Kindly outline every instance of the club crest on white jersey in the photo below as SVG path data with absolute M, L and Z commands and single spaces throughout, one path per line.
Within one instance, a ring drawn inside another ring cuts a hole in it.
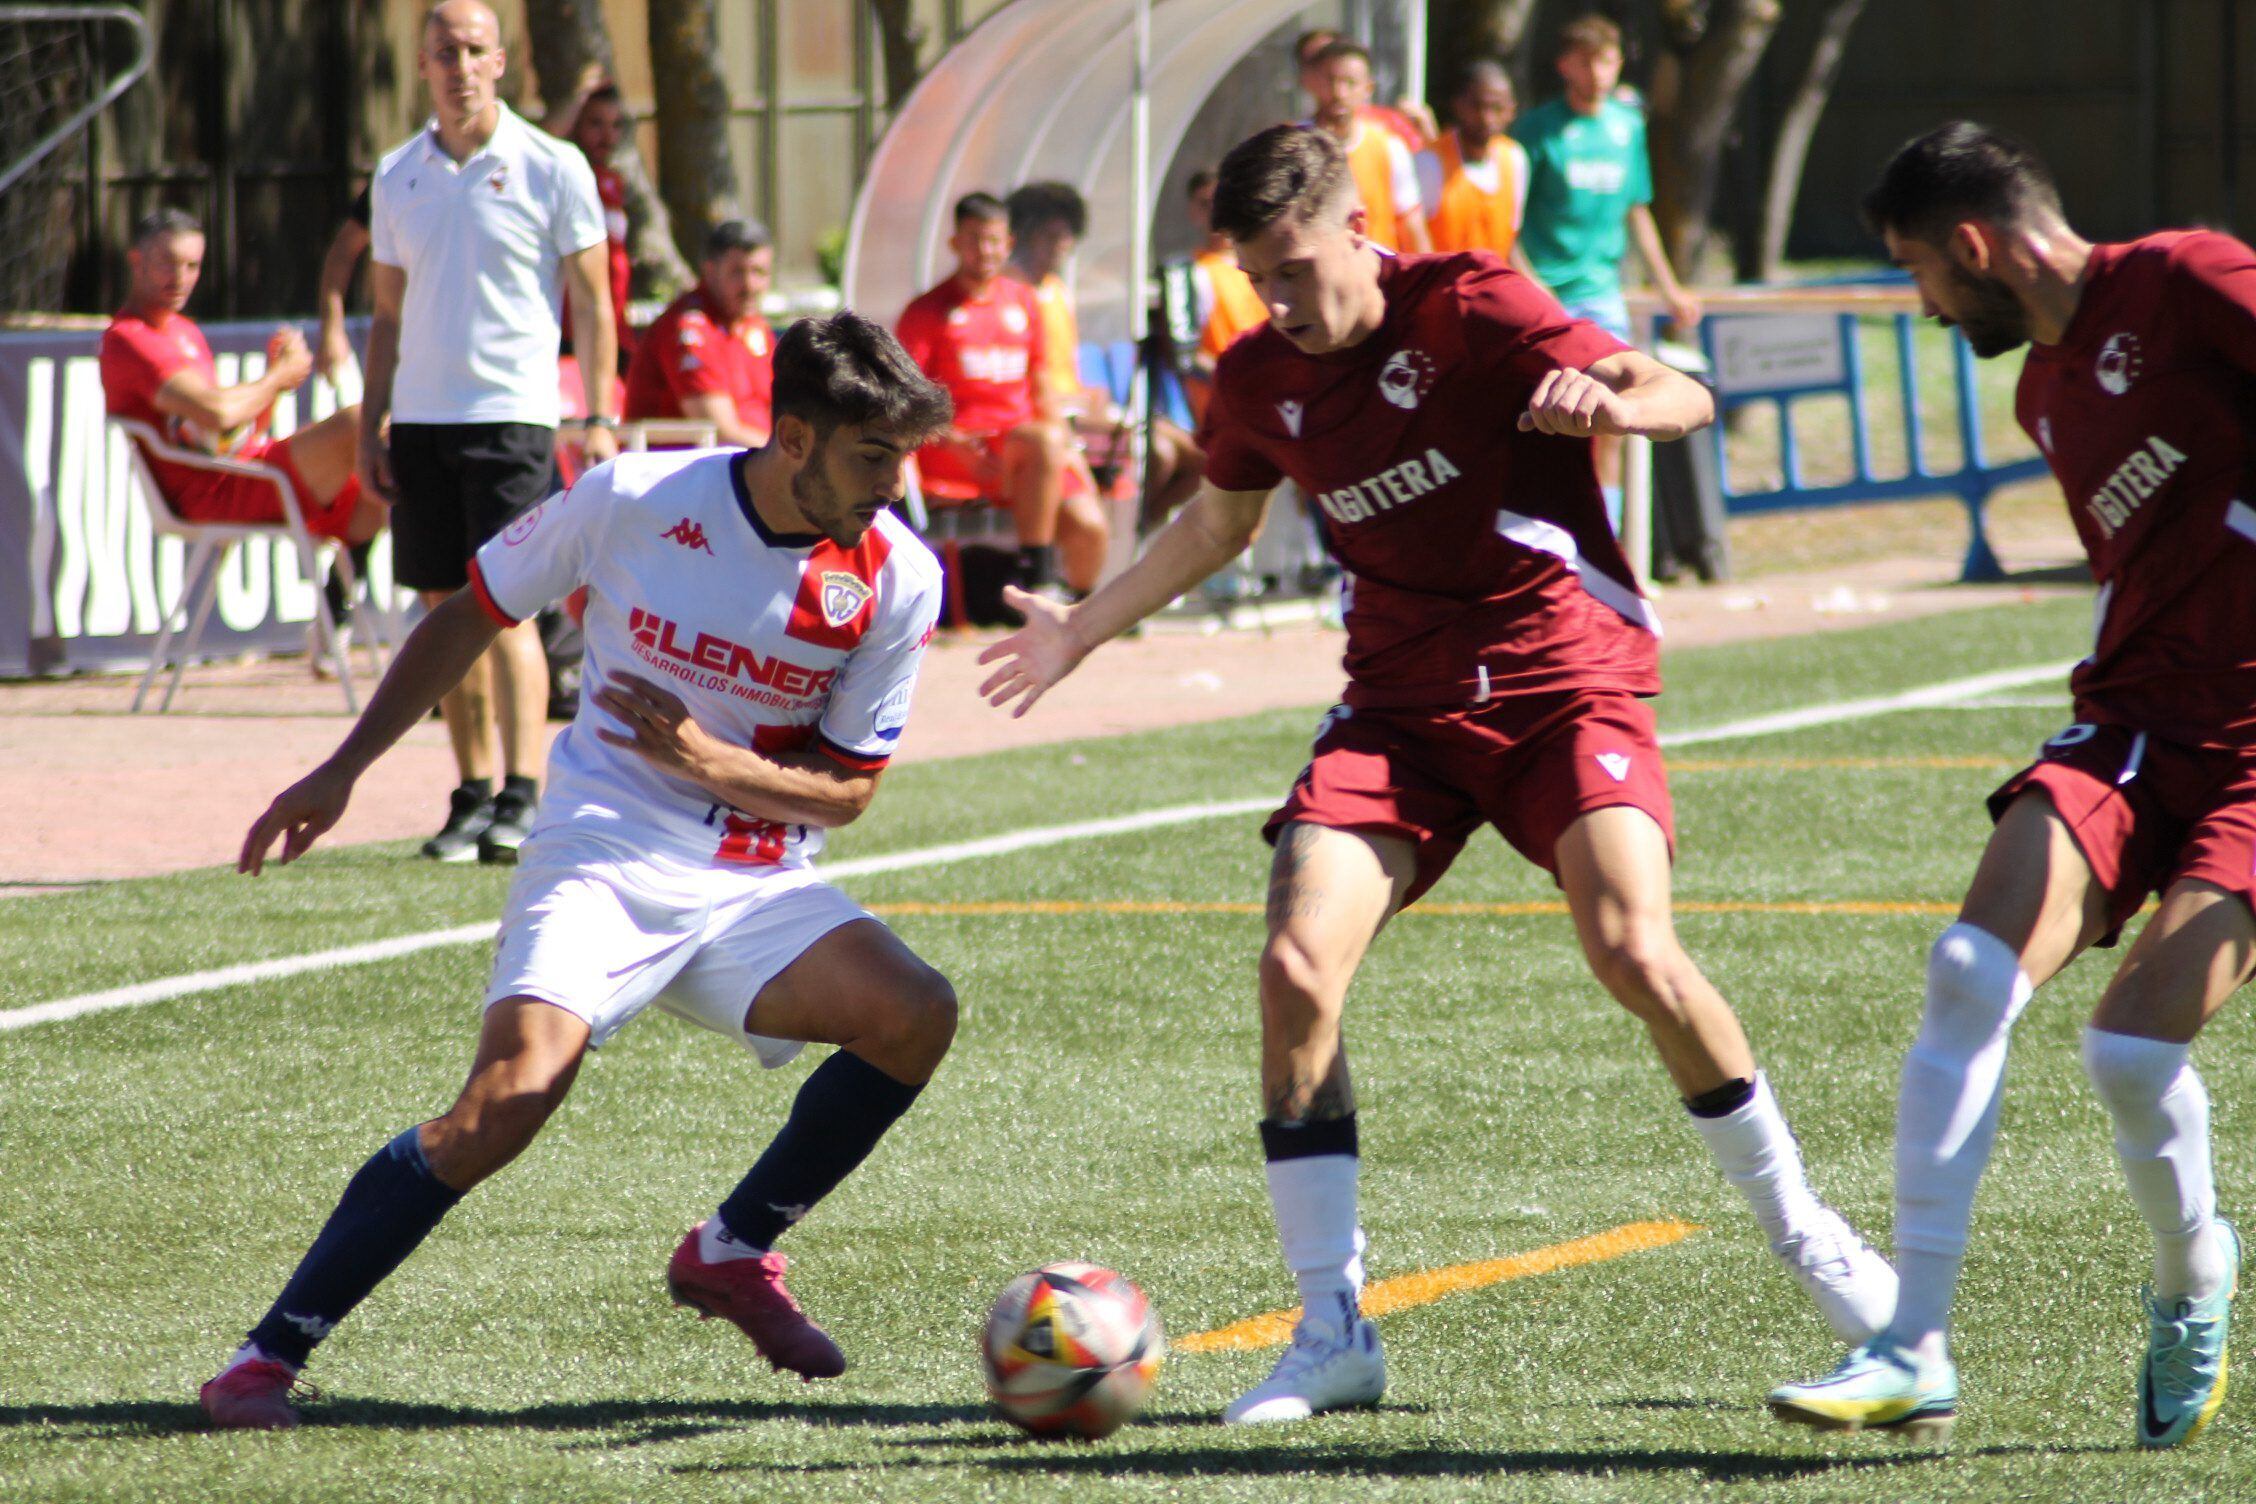
M 858 576 L 842 571 L 824 571 L 820 578 L 820 603 L 824 618 L 832 627 L 842 627 L 854 619 L 874 596 L 874 589 Z

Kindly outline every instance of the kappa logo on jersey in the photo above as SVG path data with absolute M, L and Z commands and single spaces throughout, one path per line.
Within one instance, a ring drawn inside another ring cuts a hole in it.
M 1277 402 L 1276 408 L 1282 421 L 1290 435 L 1296 439 L 1301 436 L 1304 408 L 1300 400 L 1288 399 Z
M 710 555 L 715 554 L 701 525 L 685 517 L 672 527 L 662 532 L 661 537 L 674 542 L 688 549 L 703 551 Z
M 874 590 L 868 583 L 853 574 L 842 571 L 826 571 L 821 574 L 819 598 L 824 619 L 833 627 L 842 627 L 852 620 L 874 596 Z
M 2187 456 L 2158 436 L 2150 436 L 2144 447 L 2133 451 L 2086 503 L 2088 512 L 2105 537 L 2113 537 L 2130 519 L 2144 501 L 2160 488 L 2174 471 L 2186 462 Z
M 505 194 L 508 186 L 507 165 L 503 164 L 496 167 L 487 184 L 491 191 L 498 196 Z
M 2094 373 L 2097 384 L 2110 395 L 2123 395 L 2143 372 L 2143 358 L 2136 335 L 2125 332 L 2112 335 L 2105 341 L 2095 362 Z
M 1631 758 L 1625 754 L 1609 752 L 1595 754 L 1596 760 L 1604 771 L 1617 783 L 1624 782 L 1631 766 Z
M 1435 373 L 1434 362 L 1424 352 L 1414 349 L 1402 349 L 1390 356 L 1379 374 L 1379 390 L 1386 401 L 1406 410 L 1415 409 L 1420 399 L 1431 387 Z
M 1357 522 L 1416 500 L 1459 476 L 1462 472 L 1437 448 L 1429 448 L 1422 458 L 1406 460 L 1354 485 L 1323 492 L 1317 501 L 1328 516 L 1341 523 Z
M 677 623 L 641 606 L 630 610 L 629 631 L 639 656 L 667 674 L 700 687 L 719 690 L 759 703 L 794 706 L 828 693 L 837 670 L 809 668 L 778 656 L 763 658 L 755 649 L 701 630 L 685 642 L 685 630 Z
M 1013 334 L 1024 334 L 1029 326 L 1028 316 L 1022 307 L 1014 303 L 1005 305 L 1000 311 L 1000 319 L 1004 327 Z

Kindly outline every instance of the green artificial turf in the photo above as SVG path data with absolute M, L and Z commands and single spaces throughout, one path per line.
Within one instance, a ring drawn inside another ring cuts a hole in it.
M 2183 1454 L 2139 1455 L 2130 1443 L 2145 1241 L 2074 1053 L 2111 960 L 2096 956 L 2046 990 L 2018 1029 L 1999 1150 L 1979 1203 L 1957 1338 L 1965 1405 L 1951 1456 L 1780 1429 L 1758 1403 L 1767 1387 L 1828 1368 L 1838 1350 L 1710 1167 L 1638 1029 L 1587 977 L 1562 914 L 1405 913 L 1380 940 L 1349 1001 L 1373 1278 L 1524 1253 L 1635 1221 L 1675 1217 L 1702 1229 L 1670 1246 L 1460 1294 L 1384 1318 L 1391 1386 L 1384 1406 L 1284 1430 L 1222 1431 L 1212 1417 L 1272 1360 L 1267 1352 L 1174 1355 L 1141 1421 L 1101 1445 L 1030 1443 L 986 1414 L 976 1369 L 978 1318 L 1011 1274 L 1059 1257 L 1111 1263 L 1141 1283 L 1178 1337 L 1289 1304 L 1255 1142 L 1254 912 L 1053 912 L 1058 903 L 1257 904 L 1266 856 L 1244 814 L 851 880 L 863 902 L 942 906 L 892 923 L 955 982 L 965 1010 L 955 1051 L 916 1109 L 845 1188 L 788 1238 L 794 1290 L 851 1355 L 845 1378 L 812 1388 L 771 1375 L 738 1334 L 667 1305 L 663 1260 L 773 1132 L 806 1065 L 764 1076 L 741 1049 L 654 1013 L 595 1056 L 539 1144 L 465 1203 L 324 1347 L 307 1375 L 330 1392 L 292 1435 L 209 1435 L 192 1395 L 273 1295 L 355 1167 L 392 1133 L 445 1107 L 466 1063 L 488 953 L 469 943 L 0 1034 L 0 1498 L 12 1500 L 1419 1499 L 2221 1499 L 2256 1496 L 2246 1397 Z M 1985 834 L 1979 799 L 2067 717 L 2057 684 L 1981 708 L 1920 711 L 1685 749 L 1674 777 L 1686 904 L 1955 902 Z M 1939 914 L 1686 912 L 1686 945 L 1741 1011 L 1827 1196 L 1885 1242 L 1895 1081 Z M 377 847 L 323 854 L 256 882 L 208 871 L 0 905 L 0 1006 L 494 917 L 503 880 Z M 845 859 L 1138 810 L 1278 793 L 1304 758 L 1313 715 L 1298 712 L 899 770 L 833 854 Z M 2008 607 L 1819 638 L 1674 654 L 1663 726 L 1675 730 L 2076 654 L 2085 612 L 2066 604 Z M 2223 1201 L 2247 1204 L 2255 1069 L 2231 1012 L 2197 1054 L 2212 1089 Z M 1549 882 L 1483 835 L 1433 896 L 1437 904 L 1545 904 Z

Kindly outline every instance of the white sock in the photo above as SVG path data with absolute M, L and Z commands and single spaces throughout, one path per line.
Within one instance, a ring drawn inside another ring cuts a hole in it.
M 1267 1161 L 1266 1175 L 1284 1258 L 1295 1277 L 1307 1317 L 1346 1330 L 1359 1314 L 1359 1299 L 1364 1280 L 1364 1234 L 1357 1221 L 1359 1157 L 1346 1154 L 1327 1154 Z
M 246 1342 L 235 1351 L 223 1366 L 222 1372 L 229 1372 L 247 1362 L 256 1361 L 281 1362 L 295 1375 L 299 1370 L 299 1366 L 274 1357 L 254 1343 Z
M 2114 1120 L 2114 1141 L 2132 1199 L 2156 1236 L 2155 1295 L 2165 1300 L 2204 1299 L 2223 1287 L 2231 1275 L 2222 1240 L 2215 1233 L 2215 1199 L 2209 1128 L 2209 1096 L 2188 1059 L 2191 1046 L 2086 1028 L 2082 1040 L 2086 1070 Z
M 755 1259 L 763 1256 L 767 1250 L 757 1248 L 739 1239 L 729 1231 L 717 1211 L 699 1226 L 699 1255 L 706 1263 L 716 1263 L 742 1259 Z
M 1896 1136 L 1896 1267 L 1901 1285 L 1890 1335 L 1928 1360 L 1943 1357 L 1949 1315 L 1966 1243 L 1975 1191 L 1993 1146 L 2010 1028 L 2034 990 L 2009 945 L 1975 926 L 1957 922 L 1940 936 L 1931 950 L 1921 1030 L 1902 1068 Z
M 1765 1076 L 1757 1074 L 1751 1099 L 1724 1117 L 1692 1116 L 1692 1121 L 1726 1179 L 1744 1196 L 1774 1251 L 1813 1226 L 1823 1208 L 1807 1184 L 1797 1145 L 1781 1113 Z

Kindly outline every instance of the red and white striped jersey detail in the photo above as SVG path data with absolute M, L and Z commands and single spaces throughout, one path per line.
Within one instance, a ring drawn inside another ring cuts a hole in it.
M 873 527 L 851 550 L 824 538 L 809 551 L 786 634 L 796 640 L 833 648 L 852 648 L 861 640 L 874 618 L 879 577 L 893 547 L 882 531 Z

